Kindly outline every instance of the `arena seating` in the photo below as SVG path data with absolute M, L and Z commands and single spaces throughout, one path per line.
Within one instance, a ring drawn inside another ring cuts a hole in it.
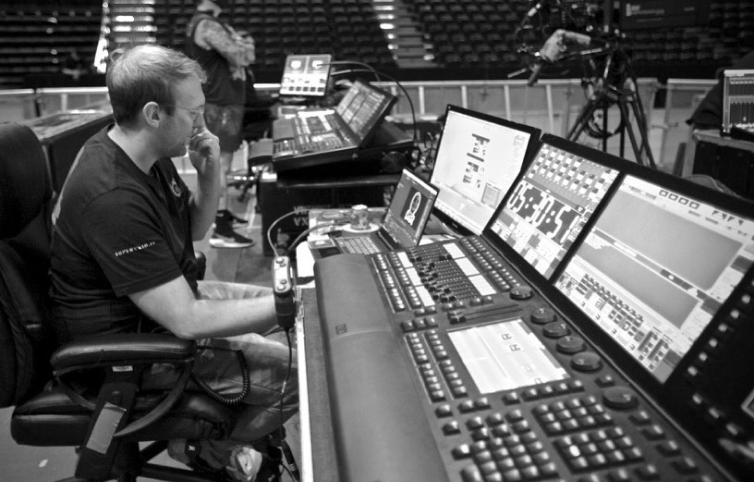
M 381 24 L 409 25 L 420 35 L 419 46 L 437 69 L 424 77 L 430 81 L 445 69 L 460 77 L 464 71 L 472 72 L 464 78 L 492 70 L 500 77 L 523 66 L 517 50 L 521 42 L 514 34 L 532 3 L 527 0 L 395 0 L 406 18 L 384 20 L 382 9 L 387 0 L 233 0 L 224 14 L 236 29 L 249 32 L 257 42 L 257 78 L 278 79 L 285 56 L 289 53 L 331 52 L 335 59 L 364 62 L 400 78 L 421 79 L 422 73 L 403 76 L 400 45 L 387 35 Z M 103 2 L 99 0 L 15 1 L 0 4 L 0 88 L 24 87 L 25 76 L 59 73 L 64 59 L 75 49 L 87 62 L 92 63 L 101 30 L 105 34 L 110 48 L 141 42 L 154 42 L 179 49 L 183 47 L 186 25 L 194 6 L 194 0 L 110 0 L 103 24 Z M 649 75 L 661 78 L 682 76 L 683 68 L 693 77 L 699 77 L 701 66 L 707 74 L 754 49 L 754 4 L 749 0 L 712 0 L 709 5 L 709 26 L 640 30 L 628 32 L 627 41 L 639 76 Z
M 0 7 L 0 88 L 20 87 L 26 75 L 58 74 L 66 59 L 75 49 L 87 64 L 92 62 L 101 27 L 101 2 L 71 0 L 64 2 L 26 2 L 14 4 L 3 3 Z

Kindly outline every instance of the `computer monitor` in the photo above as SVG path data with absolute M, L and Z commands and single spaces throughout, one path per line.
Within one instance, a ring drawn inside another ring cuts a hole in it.
M 752 100 L 754 93 L 754 69 L 725 69 L 722 73 L 722 114 L 721 133 L 730 134 L 733 127 L 754 133 L 754 104 Z
M 330 63 L 332 58 L 331 54 L 302 55 L 294 55 L 292 54 L 287 56 L 281 81 L 281 85 L 279 93 L 282 96 L 318 97 L 322 98 L 327 94 L 327 90 L 330 71 Z
M 371 139 L 377 125 L 383 121 L 397 99 L 388 92 L 364 82 L 355 80 L 334 109 L 337 113 L 360 140 L 362 144 Z
M 661 383 L 667 380 L 754 262 L 754 218 L 736 213 L 645 179 L 628 175 L 623 180 L 555 283 L 556 287 L 643 367 Z
M 430 182 L 439 188 L 440 192 L 435 205 L 435 215 L 459 234 L 481 234 L 498 206 L 519 174 L 525 160 L 531 157 L 539 141 L 540 133 L 538 129 L 459 107 L 450 104 L 446 109 L 445 120 L 437 150 Z
M 552 136 L 545 136 L 534 158 L 526 169 L 524 174 L 512 188 L 508 196 L 488 226 L 485 236 L 495 242 L 500 241 L 514 250 L 539 273 L 548 278 L 552 275 L 618 175 L 618 169 L 593 161 L 610 155 Z

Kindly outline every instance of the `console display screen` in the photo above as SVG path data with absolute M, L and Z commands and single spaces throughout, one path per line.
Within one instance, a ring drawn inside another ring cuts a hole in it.
M 580 157 L 574 154 L 547 144 L 542 144 L 539 152 L 521 180 L 512 189 L 512 193 L 505 205 L 491 225 L 492 231 L 509 245 L 540 273 L 547 277 L 553 273 L 593 212 L 617 177 L 618 171 Z
M 635 177 L 627 176 L 557 281 L 556 286 L 658 380 L 665 382 L 754 262 L 754 219 L 741 217 Z
M 568 378 L 566 371 L 521 319 L 507 321 L 448 332 L 449 337 L 480 392 L 484 394 L 520 388 Z

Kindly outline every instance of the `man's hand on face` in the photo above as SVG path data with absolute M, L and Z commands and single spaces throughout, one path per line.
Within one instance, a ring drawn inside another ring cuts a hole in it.
M 188 147 L 188 152 L 190 160 L 192 164 L 200 175 L 213 167 L 219 167 L 220 163 L 220 149 L 218 137 L 211 133 L 205 125 L 194 127 L 194 133 L 191 138 Z

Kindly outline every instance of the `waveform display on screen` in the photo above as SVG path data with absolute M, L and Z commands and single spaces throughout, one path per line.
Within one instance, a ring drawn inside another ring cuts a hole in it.
M 521 180 L 512 188 L 513 192 L 491 226 L 492 231 L 509 245 L 540 273 L 547 277 L 553 273 L 593 212 L 617 177 L 617 171 L 564 150 L 544 143 L 536 157 Z
M 627 176 L 556 282 L 556 286 L 633 357 L 662 383 L 667 379 L 737 285 L 754 261 L 754 220 L 739 217 L 710 205 L 631 176 Z

